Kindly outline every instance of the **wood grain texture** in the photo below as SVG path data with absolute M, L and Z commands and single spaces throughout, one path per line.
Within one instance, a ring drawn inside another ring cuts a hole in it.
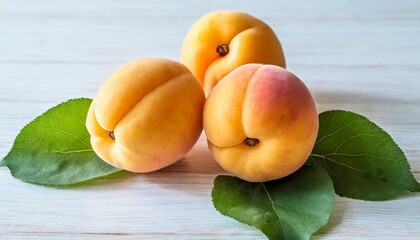
M 63 1 L 41 0 L 0 0 L 0 133 L 0 157 L 5 156 L 11 147 L 15 136 L 24 125 L 49 108 L 70 98 L 93 97 L 102 81 L 121 64 L 140 57 L 161 57 L 178 59 L 180 47 L 185 34 L 194 21 L 207 12 L 219 9 L 235 9 L 245 11 L 266 21 L 278 35 L 285 50 L 288 68 L 305 81 L 315 98 L 319 112 L 330 109 L 345 109 L 361 113 L 376 122 L 391 134 L 407 155 L 416 178 L 420 179 L 420 29 L 420 1 L 361 1 L 301 1 L 294 3 L 287 1 L 207 1 L 151 1 L 83 0 Z M 0 239 L 265 239 L 264 235 L 257 230 L 220 215 L 212 206 L 210 194 L 214 177 L 224 172 L 212 159 L 203 136 L 185 159 L 158 172 L 147 174 L 119 174 L 71 188 L 50 188 L 24 183 L 13 178 L 6 167 L 0 167 Z M 418 239 L 420 235 L 419 194 L 410 194 L 392 201 L 380 202 L 356 201 L 338 197 L 329 224 L 315 235 L 313 239 Z

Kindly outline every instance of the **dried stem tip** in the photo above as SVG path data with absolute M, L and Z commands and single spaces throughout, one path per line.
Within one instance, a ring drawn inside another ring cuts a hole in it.
M 255 145 L 259 143 L 259 140 L 255 138 L 247 138 L 243 141 L 243 145 L 244 144 L 250 147 L 254 147 Z
M 109 133 L 109 137 L 113 140 L 115 140 L 115 136 L 113 131 L 112 131 L 110 132 Z
M 228 45 L 224 44 L 217 46 L 216 51 L 220 56 L 224 56 L 228 54 L 229 53 L 229 49 Z

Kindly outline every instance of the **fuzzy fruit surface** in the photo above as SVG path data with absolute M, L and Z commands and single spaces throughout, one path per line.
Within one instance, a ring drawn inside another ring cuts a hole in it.
M 224 77 L 215 87 L 206 100 L 203 117 L 205 133 L 207 137 L 209 149 L 218 164 L 228 172 L 238 177 L 251 182 L 262 182 L 282 178 L 294 172 L 304 164 L 312 150 L 317 136 L 318 128 L 318 116 L 315 104 L 309 91 L 302 81 L 292 73 L 279 66 L 258 64 L 247 64 L 236 69 Z
M 189 68 L 199 81 L 207 96 L 221 78 L 239 66 L 249 63 L 260 63 L 276 65 L 286 67 L 285 59 L 282 47 L 276 35 L 270 27 L 262 21 L 246 13 L 235 11 L 215 11 L 204 16 L 195 22 L 188 32 L 182 45 L 181 52 L 181 62 Z
M 91 137 L 91 143 L 94 150 L 103 160 L 116 167 L 135 172 L 147 172 L 154 171 L 167 166 L 182 158 L 193 146 L 198 139 L 202 130 L 202 111 L 205 99 L 204 92 L 191 72 L 183 65 L 174 61 L 156 58 L 144 58 L 127 63 L 114 72 L 101 86 L 90 107 L 86 121 L 86 125 Z

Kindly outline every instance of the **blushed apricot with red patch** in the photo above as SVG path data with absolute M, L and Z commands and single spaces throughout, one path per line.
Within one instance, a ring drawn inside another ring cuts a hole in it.
M 225 170 L 234 175 L 251 182 L 261 182 L 278 179 L 287 176 L 301 167 L 308 158 L 316 140 L 318 129 L 318 116 L 315 104 L 309 90 L 301 80 L 290 72 L 279 66 L 258 64 L 247 64 L 236 69 L 227 75 L 217 84 L 208 97 L 204 107 L 204 128 L 208 141 L 208 146 L 215 159 Z

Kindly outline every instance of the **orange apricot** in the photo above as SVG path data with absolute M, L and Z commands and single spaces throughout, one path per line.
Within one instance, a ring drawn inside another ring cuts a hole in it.
M 94 150 L 103 160 L 116 167 L 135 172 L 147 172 L 154 171 L 169 165 L 180 159 L 191 149 L 198 139 L 202 131 L 202 110 L 205 99 L 204 92 L 191 72 L 183 65 L 174 61 L 156 58 L 146 58 L 133 61 L 122 66 L 109 77 L 100 88 L 90 107 L 86 121 L 87 128 L 91 136 L 91 143 Z
M 182 45 L 181 54 L 181 62 L 188 67 L 199 81 L 207 96 L 221 78 L 241 65 L 249 63 L 260 63 L 277 65 L 285 68 L 286 65 L 282 47 L 276 35 L 270 27 L 262 21 L 246 13 L 235 11 L 215 11 L 204 16 L 195 22 L 187 34 Z

